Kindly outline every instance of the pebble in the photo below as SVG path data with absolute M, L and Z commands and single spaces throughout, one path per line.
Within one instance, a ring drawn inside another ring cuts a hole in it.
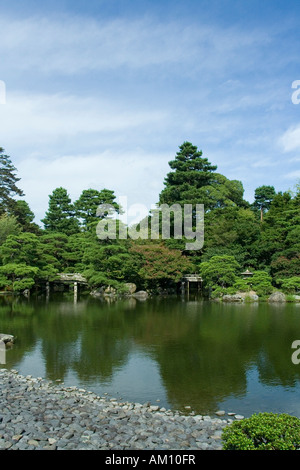
M 100 397 L 91 392 L 73 387 L 66 387 L 56 381 L 55 384 L 40 377 L 36 379 L 31 376 L 22 376 L 15 370 L 0 369 L 0 450 L 188 450 L 222 450 L 222 430 L 234 420 L 224 416 L 225 412 L 217 412 L 218 418 L 199 415 L 194 413 L 186 414 L 161 408 L 157 405 L 122 402 L 106 397 Z M 231 414 L 236 419 L 243 419 L 241 415 Z

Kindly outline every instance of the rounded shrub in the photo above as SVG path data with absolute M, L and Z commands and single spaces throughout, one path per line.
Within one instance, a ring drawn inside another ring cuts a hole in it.
M 265 412 L 253 415 L 240 421 L 235 422 L 225 428 L 222 433 L 223 447 L 224 450 L 300 450 L 300 419 L 286 414 L 277 414 Z

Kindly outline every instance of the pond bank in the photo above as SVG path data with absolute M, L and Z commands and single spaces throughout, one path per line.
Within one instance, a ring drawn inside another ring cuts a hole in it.
M 225 415 L 222 418 L 196 415 L 185 415 L 148 404 L 118 402 L 114 399 L 104 398 L 86 390 L 54 384 L 41 378 L 26 377 L 13 370 L 0 369 L 0 450 L 163 450 L 222 450 L 221 434 L 224 427 L 231 423 L 233 418 Z

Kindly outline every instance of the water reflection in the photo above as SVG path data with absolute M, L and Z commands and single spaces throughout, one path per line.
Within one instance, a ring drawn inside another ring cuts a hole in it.
M 160 405 L 183 410 L 189 406 L 198 413 L 210 414 L 220 407 L 235 408 L 239 413 L 249 414 L 260 406 L 262 411 L 272 406 L 272 411 L 282 410 L 287 403 L 290 410 L 296 410 L 297 393 L 300 389 L 300 367 L 291 362 L 291 343 L 300 337 L 299 306 L 290 304 L 285 305 L 253 304 L 221 304 L 199 300 L 184 301 L 180 298 L 157 298 L 141 302 L 134 299 L 109 302 L 89 298 L 79 299 L 75 305 L 72 298 L 57 297 L 46 301 L 33 299 L 16 298 L 0 298 L 0 332 L 11 334 L 18 338 L 14 348 L 6 353 L 6 367 L 55 380 L 60 379 L 67 384 L 88 387 L 100 394 L 107 392 L 114 396 L 120 396 L 129 401 L 152 401 L 161 400 Z M 276 389 L 276 399 L 270 397 Z

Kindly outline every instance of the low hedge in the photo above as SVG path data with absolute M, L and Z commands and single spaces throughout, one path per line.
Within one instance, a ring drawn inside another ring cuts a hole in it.
M 225 428 L 222 433 L 223 447 L 224 450 L 300 450 L 300 419 L 286 414 L 261 413 L 255 414 L 248 418 L 233 423 Z

